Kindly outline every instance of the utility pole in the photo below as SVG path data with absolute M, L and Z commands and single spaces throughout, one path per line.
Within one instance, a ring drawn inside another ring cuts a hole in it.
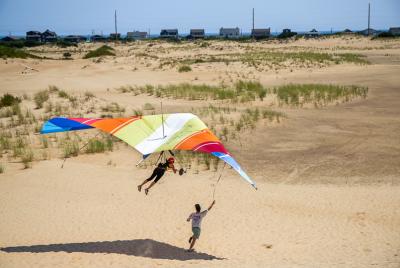
M 117 29 L 117 12 L 115 9 L 115 40 L 117 40 L 117 32 L 118 34 Z
M 370 33 L 370 4 L 369 2 L 368 9 L 368 25 L 367 32 L 368 30 L 367 34 L 369 37 Z
M 254 33 L 254 27 L 255 29 L 254 22 L 254 7 L 252 10 L 252 34 L 251 35 L 255 34 Z

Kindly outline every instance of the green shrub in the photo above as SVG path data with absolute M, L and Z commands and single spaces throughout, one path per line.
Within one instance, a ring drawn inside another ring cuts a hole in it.
M 114 49 L 106 45 L 103 45 L 95 50 L 88 52 L 84 57 L 84 59 L 93 58 L 93 57 L 108 56 L 115 56 Z
M 34 158 L 34 155 L 31 149 L 27 149 L 23 151 L 21 156 L 21 160 L 24 165 L 24 169 L 32 167 L 31 166 L 31 164 Z
M 36 106 L 37 109 L 43 108 L 43 104 L 49 99 L 49 91 L 47 90 L 43 90 L 39 92 L 38 92 L 34 95 L 34 99 Z
M 66 59 L 71 59 L 71 55 L 72 57 L 71 53 L 67 52 L 66 52 L 64 53 L 63 54 L 63 58 Z
M 183 65 L 178 68 L 178 72 L 188 72 L 192 71 L 191 67 L 187 65 Z
M 70 97 L 68 93 L 62 90 L 59 90 L 58 92 L 58 96 L 61 98 L 69 98 Z
M 79 46 L 75 43 L 70 42 L 62 40 L 58 40 L 56 43 L 56 46 L 63 48 L 69 47 L 74 46 L 72 47 L 76 47 Z
M 3 164 L 0 163 L 0 174 L 4 173 L 5 171 L 5 166 L 4 168 Z
M 149 103 L 145 103 L 143 107 L 143 110 L 155 110 L 154 106 L 153 105 Z
M 63 148 L 63 157 L 66 158 L 72 157 L 74 156 L 78 156 L 79 152 L 79 145 L 77 141 L 66 141 Z
M 90 140 L 86 148 L 86 153 L 92 154 L 93 153 L 101 153 L 107 151 L 112 151 L 113 149 L 113 144 L 112 139 L 108 137 L 105 141 L 98 139 L 94 139 Z
M 25 59 L 26 58 L 41 58 L 17 48 L 2 46 L 0 46 L 0 58 L 21 58 Z
M 12 95 L 8 93 L 5 93 L 0 99 L 0 108 L 5 107 L 11 106 L 16 103 L 20 103 L 21 101 L 21 99 Z

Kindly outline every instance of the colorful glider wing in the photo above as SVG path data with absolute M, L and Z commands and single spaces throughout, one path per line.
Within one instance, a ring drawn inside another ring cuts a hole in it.
M 42 134 L 95 128 L 111 134 L 117 137 L 136 149 L 144 156 L 157 152 L 172 150 L 189 150 L 209 153 L 219 158 L 228 164 L 233 168 L 249 183 L 256 188 L 255 184 L 225 148 L 219 140 L 198 117 L 190 113 L 178 113 L 174 114 L 139 116 L 127 118 L 67 118 L 59 117 L 51 119 L 44 124 L 41 132 Z

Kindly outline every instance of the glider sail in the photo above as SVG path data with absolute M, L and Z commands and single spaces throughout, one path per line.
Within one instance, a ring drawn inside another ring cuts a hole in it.
M 157 152 L 172 150 L 189 150 L 212 154 L 225 162 L 238 172 L 243 178 L 255 188 L 255 184 L 225 148 L 219 140 L 196 115 L 189 113 L 177 113 L 173 114 L 137 116 L 126 118 L 69 118 L 59 117 L 53 118 L 46 122 L 42 127 L 41 134 L 80 130 L 95 128 L 111 134 L 127 143 L 138 151 L 144 156 Z

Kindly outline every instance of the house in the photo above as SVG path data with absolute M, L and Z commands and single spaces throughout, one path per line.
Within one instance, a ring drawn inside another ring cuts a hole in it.
M 103 42 L 107 40 L 103 35 L 92 35 L 90 38 L 91 41 L 94 42 Z
M 313 29 L 310 31 L 305 33 L 304 36 L 309 38 L 310 37 L 317 37 L 321 34 L 315 29 Z
M 392 27 L 389 29 L 389 33 L 395 36 L 399 36 L 400 34 L 400 27 Z
M 282 33 L 278 35 L 278 38 L 282 39 L 287 38 L 289 38 L 298 34 L 296 32 L 292 32 L 291 29 L 283 29 Z
M 177 39 L 178 37 L 178 29 L 162 29 L 160 33 L 160 38 L 172 38 Z
M 236 38 L 240 37 L 240 29 L 238 27 L 234 28 L 225 28 L 221 27 L 219 33 L 220 37 L 229 38 Z
M 266 28 L 264 29 L 252 29 L 251 36 L 256 39 L 261 39 L 270 37 L 270 28 Z
M 129 40 L 137 40 L 146 39 L 147 37 L 147 32 L 135 31 L 131 32 L 127 32 L 127 37 L 125 37 Z
M 69 35 L 65 37 L 64 38 L 63 40 L 67 42 L 76 43 L 80 42 L 84 42 L 88 39 L 84 36 L 74 35 Z
M 366 36 L 371 35 L 375 35 L 379 33 L 378 31 L 371 28 L 367 28 L 367 29 L 360 31 L 358 33 Z
M 191 29 L 190 32 L 189 38 L 198 39 L 205 38 L 205 30 L 203 29 Z
M 42 36 L 41 32 L 37 31 L 29 31 L 27 32 L 26 33 L 26 40 L 28 41 L 41 42 L 42 38 Z
M 56 42 L 57 40 L 57 34 L 54 32 L 47 29 L 46 31 L 41 34 L 41 38 L 42 42 Z
M 344 29 L 346 30 L 342 31 L 342 34 L 354 34 L 352 33 L 354 32 L 349 29 Z
M 18 38 L 10 36 L 7 36 L 3 38 L 0 40 L 3 42 L 10 42 L 20 40 Z
M 109 37 L 110 40 L 119 40 L 121 38 L 121 34 L 119 33 L 111 33 Z

